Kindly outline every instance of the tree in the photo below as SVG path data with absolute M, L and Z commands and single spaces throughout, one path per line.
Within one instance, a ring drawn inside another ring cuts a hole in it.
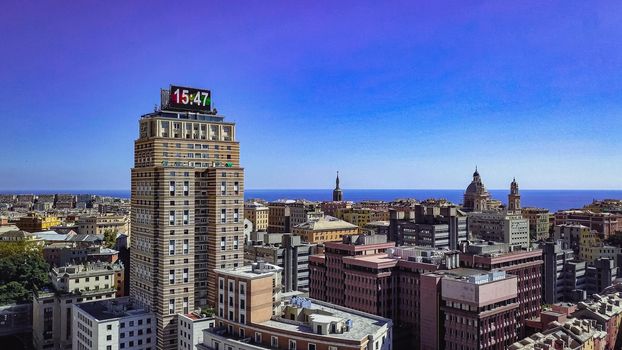
M 49 266 L 44 260 L 41 247 L 35 242 L 4 242 L 0 244 L 0 304 L 26 302 L 30 300 L 30 294 L 39 290 L 48 283 L 48 276 Z
M 106 229 L 104 232 L 104 240 L 103 244 L 106 248 L 110 248 L 114 247 L 116 243 L 117 231 L 112 229 Z

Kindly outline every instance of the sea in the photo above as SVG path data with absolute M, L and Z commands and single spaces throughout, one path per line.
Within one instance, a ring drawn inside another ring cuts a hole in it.
M 622 190 L 537 190 L 521 189 L 521 203 L 523 207 L 535 207 L 546 208 L 553 212 L 559 210 L 580 208 L 596 200 L 609 199 L 622 199 Z M 343 189 L 343 196 L 344 200 L 357 202 L 365 200 L 379 200 L 390 201 L 395 199 L 412 198 L 419 200 L 424 200 L 430 198 L 445 199 L 457 204 L 461 204 L 464 190 L 456 189 Z M 281 199 L 305 199 L 313 201 L 327 201 L 332 199 L 332 189 L 245 189 L 245 199 L 263 199 L 269 201 Z M 130 190 L 39 190 L 5 191 L 0 190 L 0 194 L 22 194 L 26 193 L 45 194 L 65 193 L 70 194 L 91 194 L 123 198 L 130 198 Z M 489 191 L 494 199 L 507 203 L 508 189 L 493 189 Z

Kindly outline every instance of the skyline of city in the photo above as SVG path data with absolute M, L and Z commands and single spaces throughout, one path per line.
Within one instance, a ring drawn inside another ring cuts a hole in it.
M 0 58 L 0 74 L 5 82 L 0 88 L 0 113 L 6 117 L 0 135 L 5 142 L 5 165 L 0 170 L 3 190 L 54 189 L 129 189 L 132 141 L 136 136 L 136 117 L 154 108 L 158 89 L 174 83 L 213 89 L 214 106 L 239 125 L 238 138 L 243 141 L 241 162 L 246 166 L 248 188 L 329 188 L 336 170 L 342 171 L 344 188 L 374 188 L 461 189 L 469 181 L 465 176 L 478 164 L 490 189 L 504 189 L 514 176 L 524 189 L 622 189 L 616 151 L 622 144 L 615 132 L 621 127 L 620 110 L 622 46 L 618 43 L 620 3 L 604 1 L 597 6 L 562 2 L 507 4 L 474 3 L 448 6 L 405 3 L 390 8 L 370 3 L 301 5 L 285 3 L 276 10 L 257 4 L 217 4 L 201 7 L 212 14 L 137 2 L 110 7 L 104 5 L 64 8 L 62 4 L 8 4 L 0 29 L 7 34 L 5 55 Z M 153 22 L 174 23 L 183 18 L 183 30 L 154 29 Z M 62 14 L 70 10 L 77 15 L 73 21 L 64 21 Z

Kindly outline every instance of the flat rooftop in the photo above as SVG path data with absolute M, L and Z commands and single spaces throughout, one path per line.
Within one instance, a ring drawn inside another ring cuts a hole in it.
M 135 307 L 130 301 L 129 297 L 123 297 L 114 299 L 102 300 L 77 304 L 75 306 L 81 309 L 95 319 L 101 321 L 106 321 L 131 316 L 137 316 L 150 314 L 150 312 L 143 308 Z
M 369 335 L 376 333 L 386 326 L 392 327 L 392 320 L 343 307 L 312 299 L 307 299 L 311 301 L 312 305 L 309 309 L 321 310 L 330 313 L 329 317 L 336 318 L 340 318 L 346 320 L 352 320 L 352 326 L 349 331 L 341 333 L 323 335 L 323 337 L 334 338 L 338 340 L 349 340 L 360 341 Z M 258 325 L 281 330 L 306 334 L 312 334 L 317 335 L 312 328 L 305 324 L 295 324 L 273 320 L 269 320 L 264 322 L 258 323 Z

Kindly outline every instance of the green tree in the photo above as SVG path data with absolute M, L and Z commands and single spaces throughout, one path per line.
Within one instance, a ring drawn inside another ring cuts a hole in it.
M 30 294 L 39 290 L 48 283 L 48 276 L 49 266 L 43 258 L 41 246 L 34 242 L 2 242 L 0 245 L 0 304 L 19 302 L 17 303 L 30 301 Z
M 108 248 L 110 248 L 114 247 L 115 243 L 116 243 L 117 231 L 112 229 L 106 229 L 104 232 L 104 240 L 103 245 Z

